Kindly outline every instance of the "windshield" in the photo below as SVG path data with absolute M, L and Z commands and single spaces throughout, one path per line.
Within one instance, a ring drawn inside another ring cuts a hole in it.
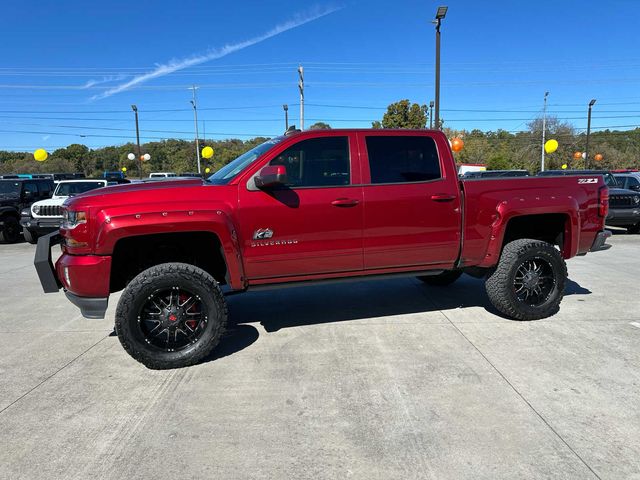
M 18 182 L 4 181 L 0 183 L 0 194 L 4 194 L 17 193 L 19 194 L 20 190 L 20 183 Z
M 216 185 L 227 185 L 232 179 L 263 154 L 285 138 L 281 136 L 267 141 L 253 148 L 221 168 L 207 179 L 207 181 Z
M 617 187 L 619 186 L 615 177 L 611 174 L 604 174 L 603 177 L 604 175 L 605 182 L 608 187 Z
M 74 182 L 72 183 L 60 183 L 55 191 L 54 195 L 59 196 L 71 196 L 75 195 L 94 189 L 104 186 L 102 183 L 94 182 Z

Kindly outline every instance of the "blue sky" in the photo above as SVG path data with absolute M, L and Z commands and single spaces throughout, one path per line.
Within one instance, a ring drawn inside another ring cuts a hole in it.
M 139 107 L 142 142 L 167 138 L 194 138 L 190 85 L 197 85 L 200 127 L 210 139 L 280 134 L 284 128 L 283 103 L 289 104 L 290 123 L 299 124 L 296 65 L 305 66 L 305 124 L 323 120 L 335 127 L 366 127 L 383 115 L 386 105 L 403 98 L 426 104 L 433 98 L 434 68 L 434 29 L 430 22 L 440 2 L 450 7 L 442 28 L 442 117 L 449 128 L 522 130 L 541 110 L 544 91 L 550 91 L 548 111 L 582 129 L 586 126 L 586 103 L 596 97 L 592 128 L 617 127 L 624 129 L 640 125 L 640 38 L 636 19 L 640 18 L 640 3 L 632 0 L 596 1 L 390 1 L 265 2 L 251 1 L 120 1 L 91 2 L 71 0 L 62 2 L 24 0 L 3 3 L 0 24 L 0 149 L 22 150 L 53 149 L 73 143 L 84 143 L 93 148 L 135 140 L 131 103 Z M 127 87 L 129 81 L 158 70 L 176 70 Z M 188 61 L 195 64 L 183 69 L 165 68 Z M 214 58 L 196 63 L 197 56 Z

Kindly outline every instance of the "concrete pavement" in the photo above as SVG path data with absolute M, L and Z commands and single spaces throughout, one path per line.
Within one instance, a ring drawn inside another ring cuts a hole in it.
M 479 280 L 465 276 L 448 288 L 428 287 L 411 278 L 249 293 L 228 298 L 232 320 L 238 323 L 212 357 L 198 366 L 172 371 L 150 371 L 130 358 L 111 334 L 117 297 L 113 296 L 106 320 L 84 320 L 62 294 L 43 295 L 32 265 L 34 247 L 28 244 L 0 245 L 0 479 L 231 478 L 272 479 L 295 478 L 438 479 L 561 478 L 578 479 L 599 478 L 640 479 L 640 326 L 640 290 L 635 283 L 640 269 L 640 236 L 614 235 L 612 249 L 569 261 L 570 282 L 559 315 L 536 322 L 515 322 L 494 314 Z

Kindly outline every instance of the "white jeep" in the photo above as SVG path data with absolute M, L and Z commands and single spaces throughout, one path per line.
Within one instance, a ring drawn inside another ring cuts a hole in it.
M 56 230 L 60 227 L 62 219 L 61 207 L 65 200 L 70 197 L 91 190 L 107 186 L 107 180 L 97 179 L 80 179 L 76 180 L 63 180 L 58 183 L 51 198 L 43 200 L 33 203 L 29 209 L 24 209 L 21 213 L 21 224 L 23 228 L 23 234 L 26 241 L 33 244 L 37 243 L 38 237 Z

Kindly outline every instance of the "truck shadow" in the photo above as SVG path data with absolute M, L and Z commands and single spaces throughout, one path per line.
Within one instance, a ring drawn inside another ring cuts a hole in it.
M 455 283 L 447 287 L 436 287 L 425 285 L 413 278 L 408 278 L 298 287 L 277 290 L 252 292 L 227 298 L 232 322 L 244 324 L 257 323 L 261 324 L 267 332 L 275 332 L 281 329 L 300 326 L 421 313 L 437 312 L 460 308 L 479 307 L 488 313 L 509 320 L 492 306 L 484 290 L 483 280 L 464 275 Z M 573 281 L 568 279 L 564 295 L 584 295 L 592 293 Z

